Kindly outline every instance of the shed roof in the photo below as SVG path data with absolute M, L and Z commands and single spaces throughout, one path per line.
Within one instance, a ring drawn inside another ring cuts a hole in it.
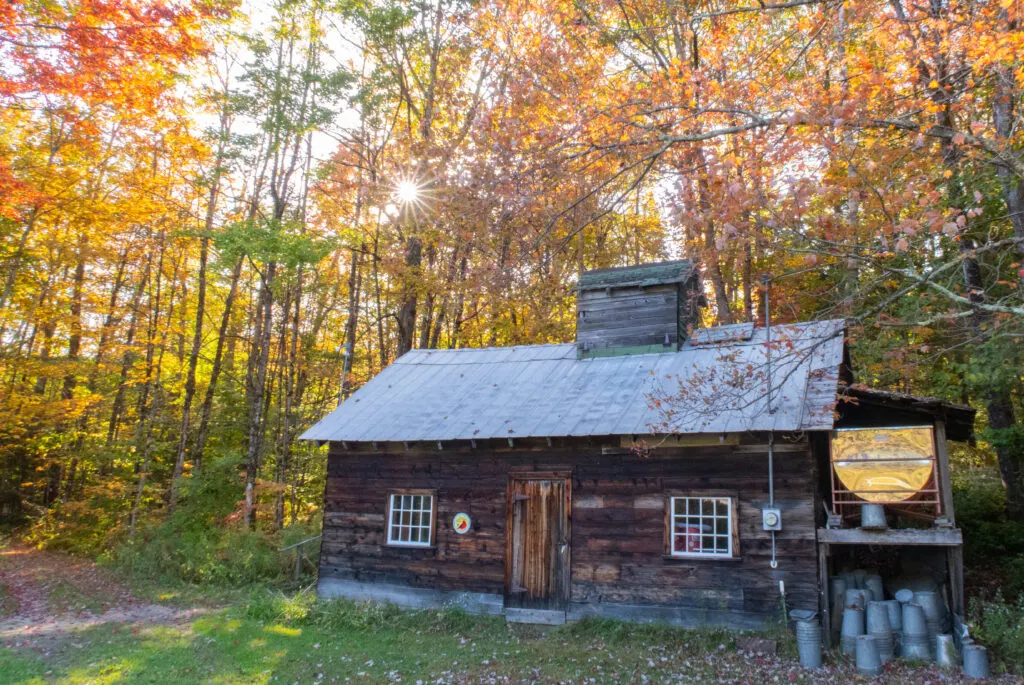
M 598 269 L 586 271 L 580 276 L 579 287 L 580 291 L 619 287 L 647 286 L 685 282 L 696 275 L 695 266 L 691 260 L 683 259 L 632 266 Z
M 839 386 L 839 406 L 840 414 L 853 419 L 863 421 L 864 417 L 854 407 L 875 407 L 881 415 L 889 419 L 901 412 L 906 412 L 931 419 L 940 418 L 946 422 L 946 434 L 949 439 L 968 442 L 973 436 L 973 429 L 976 411 L 973 407 L 952 402 L 939 398 L 906 394 L 860 385 Z
M 684 345 L 680 351 L 631 356 L 577 359 L 575 344 L 448 350 L 414 350 L 400 357 L 304 434 L 303 439 L 323 441 L 434 441 L 506 438 L 630 435 L 654 433 L 714 433 L 768 430 L 829 430 L 833 424 L 833 408 L 843 355 L 845 326 L 840 319 L 772 327 L 771 400 L 774 411 L 768 412 L 768 377 L 766 329 L 757 327 L 747 340 L 728 339 L 720 345 Z M 677 401 L 661 403 L 672 408 L 669 416 L 652 401 L 675 395 Z

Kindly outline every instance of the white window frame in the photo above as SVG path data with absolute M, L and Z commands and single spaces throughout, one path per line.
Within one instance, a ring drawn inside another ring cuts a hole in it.
M 408 547 L 429 548 L 434 545 L 436 514 L 436 492 L 429 490 L 403 490 L 390 492 L 387 501 L 387 545 L 397 547 Z M 402 528 L 409 528 L 411 537 L 411 530 L 415 528 L 421 533 L 420 540 L 402 540 Z M 422 499 L 419 507 L 414 507 L 414 498 L 423 498 L 429 499 L 429 506 L 424 507 Z M 409 523 L 402 523 L 402 514 L 409 514 Z M 422 532 L 427 532 L 427 541 L 422 540 Z M 395 514 L 399 515 L 399 522 L 394 521 Z M 426 522 L 422 521 L 426 514 Z
M 666 521 L 667 525 L 666 536 L 669 556 L 677 558 L 716 559 L 729 559 L 738 557 L 735 496 L 727 494 L 691 493 L 687 494 L 671 495 L 667 497 Z M 692 525 L 692 520 L 696 518 L 696 525 L 702 529 L 706 524 L 711 526 L 711 532 L 702 531 L 696 535 L 701 538 L 701 544 L 703 548 L 703 538 L 711 537 L 714 541 L 724 537 L 727 543 L 725 552 L 714 549 L 710 551 L 688 551 L 685 542 L 682 550 L 677 550 L 677 539 L 692 537 L 686 533 L 677 533 L 677 523 L 680 519 Z M 684 512 L 689 511 L 689 501 L 697 501 L 697 514 L 686 513 L 676 514 L 676 502 L 683 502 Z M 719 533 L 715 528 L 715 523 L 723 519 L 726 524 L 726 533 Z M 712 514 L 704 514 L 704 503 L 711 501 L 714 509 Z M 724 518 L 719 512 L 718 506 L 724 503 L 726 511 Z

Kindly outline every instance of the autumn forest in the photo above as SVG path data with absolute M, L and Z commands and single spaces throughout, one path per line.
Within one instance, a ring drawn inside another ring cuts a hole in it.
M 983 468 L 999 476 L 993 525 L 1011 525 L 1024 555 L 1024 212 L 1024 4 L 1018 0 L 967 1 L 719 0 L 275 0 L 237 4 L 229 0 L 24 0 L 0 4 L 0 517 L 37 542 L 94 554 L 155 537 L 161 529 L 257 531 L 271 538 L 291 529 L 315 532 L 324 483 L 324 453 L 297 436 L 342 399 L 408 350 L 570 341 L 575 327 L 575 281 L 582 270 L 689 256 L 702 265 L 709 325 L 763 320 L 763 274 L 772 275 L 771 306 L 778 321 L 848 317 L 859 383 L 970 404 L 978 409 L 977 444 L 954 455 L 964 470 Z

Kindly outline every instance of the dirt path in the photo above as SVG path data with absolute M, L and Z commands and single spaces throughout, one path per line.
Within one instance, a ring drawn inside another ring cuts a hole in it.
M 43 551 L 24 545 L 12 544 L 0 549 L 0 592 L 4 593 L 4 615 L 0 615 L 0 643 L 7 647 L 24 646 L 47 648 L 57 638 L 105 623 L 158 624 L 175 624 L 187 622 L 208 609 L 182 609 L 141 601 L 113 574 L 90 561 L 57 553 Z

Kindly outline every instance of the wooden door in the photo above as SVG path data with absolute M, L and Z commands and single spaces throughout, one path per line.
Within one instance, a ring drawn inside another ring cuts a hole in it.
M 510 479 L 508 498 L 508 546 L 506 566 L 506 606 L 519 608 L 565 610 L 568 601 L 570 538 L 569 523 L 570 479 L 540 474 L 526 476 L 515 476 Z

